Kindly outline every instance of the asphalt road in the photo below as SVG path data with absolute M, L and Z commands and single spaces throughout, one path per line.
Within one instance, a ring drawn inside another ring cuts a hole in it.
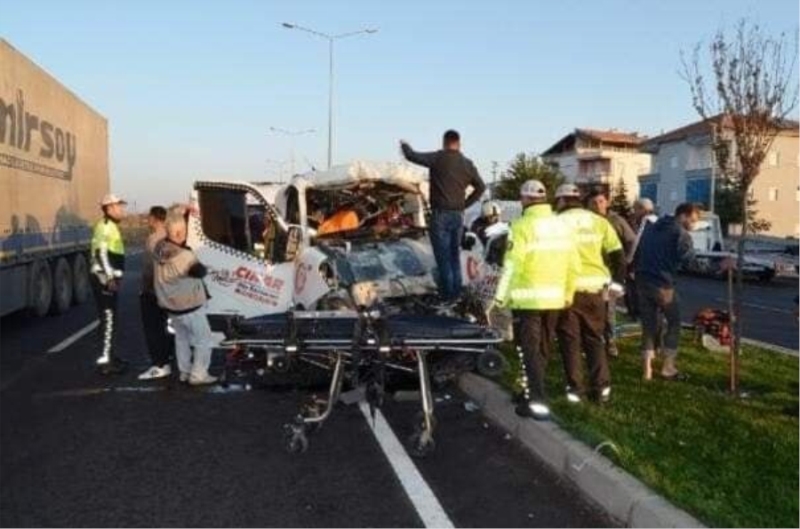
M 390 463 L 371 425 L 357 407 L 339 405 L 334 416 L 311 439 L 310 449 L 303 455 L 286 455 L 281 442 L 282 425 L 296 414 L 305 391 L 193 389 L 171 382 L 137 382 L 136 373 L 147 366 L 136 301 L 137 272 L 132 270 L 124 287 L 120 316 L 119 353 L 136 367 L 123 377 L 106 378 L 93 371 L 99 337 L 97 329 L 55 354 L 46 352 L 95 320 L 91 306 L 78 307 L 65 316 L 34 320 L 17 315 L 0 320 L 0 524 L 4 526 L 209 526 L 266 527 L 423 526 L 420 504 L 437 504 L 453 525 L 469 527 L 604 527 L 611 522 L 579 497 L 578 493 L 477 413 L 465 409 L 463 397 L 454 390 L 439 391 L 437 445 L 435 454 L 413 464 L 432 493 L 420 500 L 418 490 L 407 490 L 402 471 Z M 383 411 L 392 430 L 400 440 L 407 438 L 418 403 L 389 401 Z
M 798 279 L 778 278 L 769 283 L 745 282 L 742 312 L 743 335 L 748 338 L 782 346 L 798 351 L 798 318 L 794 315 L 795 305 L 794 299 L 798 294 Z M 684 321 L 691 321 L 695 313 L 705 307 L 728 309 L 728 286 L 726 281 L 686 276 L 680 276 L 678 282 L 682 317 Z

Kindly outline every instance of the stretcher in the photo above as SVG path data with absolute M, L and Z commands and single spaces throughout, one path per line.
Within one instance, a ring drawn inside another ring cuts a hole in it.
M 452 376 L 480 365 L 482 372 L 489 372 L 503 365 L 503 360 L 496 347 L 501 341 L 499 334 L 488 327 L 461 317 L 435 314 L 383 314 L 377 310 L 338 310 L 334 311 L 292 311 L 246 319 L 231 319 L 225 331 L 226 338 L 220 345 L 228 349 L 226 369 L 246 361 L 265 371 L 287 373 L 300 363 L 331 373 L 327 396 L 305 404 L 294 420 L 284 425 L 284 446 L 290 453 L 303 452 L 309 447 L 308 434 L 322 426 L 331 415 L 337 402 L 353 403 L 366 401 L 373 411 L 385 403 L 387 373 L 398 372 L 415 378 L 419 387 L 421 410 L 415 422 L 415 432 L 408 441 L 408 450 L 414 456 L 424 456 L 433 450 L 435 421 L 432 382 L 438 372 Z

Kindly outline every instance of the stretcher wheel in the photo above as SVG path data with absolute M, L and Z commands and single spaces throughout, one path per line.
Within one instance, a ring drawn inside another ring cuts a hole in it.
M 493 349 L 489 349 L 478 356 L 477 361 L 477 369 L 480 374 L 486 377 L 492 378 L 502 375 L 505 370 L 506 364 L 505 358 L 497 351 Z
M 303 425 L 286 424 L 284 427 L 284 447 L 288 453 L 293 454 L 303 453 L 307 450 L 309 442 Z
M 414 422 L 413 424 L 416 432 L 422 432 L 425 428 L 425 415 L 423 411 L 420 411 L 415 414 Z M 431 418 L 431 426 L 434 431 L 438 426 L 436 417 L 432 415 Z
M 424 431 L 414 432 L 408 439 L 407 444 L 407 450 L 412 457 L 423 458 L 427 456 L 435 450 L 435 442 L 432 436 Z

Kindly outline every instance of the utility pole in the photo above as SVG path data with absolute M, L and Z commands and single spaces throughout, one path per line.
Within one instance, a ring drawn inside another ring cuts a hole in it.
M 328 123 L 328 138 L 327 165 L 329 169 L 332 164 L 333 110 L 333 94 L 334 72 L 334 41 L 345 38 L 362 34 L 372 34 L 377 32 L 377 29 L 370 28 L 336 35 L 331 35 L 297 25 L 283 22 L 282 27 L 289 29 L 293 29 L 306 32 L 311 34 L 328 40 L 329 48 L 329 64 Z
M 492 173 L 493 177 L 490 198 L 494 199 L 497 183 L 497 178 L 499 163 L 496 161 L 492 161 Z
M 290 164 L 290 178 L 294 176 L 295 172 L 295 138 L 300 135 L 309 134 L 316 132 L 316 129 L 294 130 L 289 130 L 277 127 L 270 127 L 270 132 L 278 133 L 290 137 L 290 156 L 289 160 Z

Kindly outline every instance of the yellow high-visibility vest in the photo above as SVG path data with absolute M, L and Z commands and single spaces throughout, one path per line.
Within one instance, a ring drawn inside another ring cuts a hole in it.
M 531 310 L 557 310 L 572 302 L 580 269 L 580 258 L 572 229 L 559 217 L 553 214 L 550 204 L 528 206 L 520 218 L 512 223 L 508 240 L 508 248 L 505 255 L 502 274 L 495 297 L 512 309 Z
M 577 240 L 581 263 L 581 270 L 576 283 L 576 290 L 580 292 L 598 293 L 611 281 L 611 274 L 604 260 L 604 255 L 616 251 L 622 251 L 622 246 L 616 231 L 606 218 L 586 209 L 578 208 L 573 208 L 563 212 L 558 216 L 573 228 Z

